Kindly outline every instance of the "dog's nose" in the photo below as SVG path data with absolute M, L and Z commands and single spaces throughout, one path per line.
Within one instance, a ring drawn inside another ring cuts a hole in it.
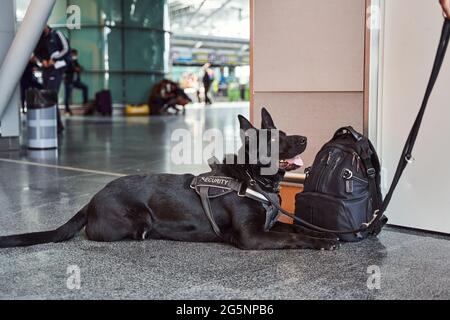
M 305 137 L 300 137 L 300 143 L 301 145 L 305 145 L 307 142 L 307 138 Z

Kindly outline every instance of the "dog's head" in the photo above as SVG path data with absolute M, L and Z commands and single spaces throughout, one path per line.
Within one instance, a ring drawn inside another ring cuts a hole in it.
M 277 170 L 271 170 L 272 174 L 282 173 L 300 168 L 304 164 L 299 154 L 303 153 L 307 145 L 307 138 L 299 135 L 288 135 L 281 130 L 277 129 L 271 116 L 264 107 L 261 112 L 262 121 L 261 130 L 254 127 L 246 118 L 241 115 L 238 116 L 240 126 L 243 145 L 240 152 L 245 152 L 245 162 L 264 168 L 272 167 Z

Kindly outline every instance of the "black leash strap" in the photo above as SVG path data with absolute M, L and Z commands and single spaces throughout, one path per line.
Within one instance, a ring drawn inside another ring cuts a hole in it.
M 321 232 L 337 234 L 351 234 L 369 230 L 373 226 L 381 219 L 391 200 L 392 196 L 404 170 L 408 164 L 412 162 L 412 153 L 428 102 L 443 62 L 447 48 L 450 35 L 450 19 L 445 18 L 438 47 L 434 63 L 431 74 L 419 112 L 412 127 L 404 147 L 395 173 L 390 188 L 383 201 L 380 208 L 375 210 L 372 220 L 367 223 L 362 225 L 359 229 L 345 231 L 325 229 L 309 223 L 284 210 L 276 203 L 271 203 L 283 214 L 293 219 L 301 225 L 313 230 Z M 262 194 L 267 197 L 264 191 L 255 183 L 254 187 Z
M 381 214 L 385 211 L 389 204 L 395 189 L 405 168 L 412 160 L 412 152 L 422 121 L 427 105 L 430 96 L 437 78 L 446 53 L 450 34 L 450 19 L 445 19 L 438 48 L 435 59 L 432 71 L 426 90 L 421 107 L 409 134 L 400 158 L 394 177 L 389 190 L 385 197 L 380 210 Z

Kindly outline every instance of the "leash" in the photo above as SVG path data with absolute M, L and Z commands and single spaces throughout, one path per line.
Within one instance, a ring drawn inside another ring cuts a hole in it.
M 399 162 L 390 187 L 383 201 L 379 198 L 377 202 L 382 204 L 375 210 L 372 219 L 367 223 L 363 223 L 359 229 L 343 231 L 323 228 L 309 223 L 301 219 L 281 208 L 278 203 L 272 203 L 280 212 L 280 213 L 293 219 L 301 225 L 313 230 L 321 232 L 337 234 L 348 234 L 366 231 L 380 221 L 390 202 L 393 194 L 404 171 L 408 164 L 412 163 L 413 158 L 412 153 L 419 131 L 428 102 L 437 79 L 446 53 L 450 35 L 450 19 L 445 18 L 437 51 L 432 70 L 421 106 L 404 146 Z M 253 186 L 257 191 L 266 196 L 265 192 L 253 179 Z M 379 197 L 378 192 L 374 193 Z

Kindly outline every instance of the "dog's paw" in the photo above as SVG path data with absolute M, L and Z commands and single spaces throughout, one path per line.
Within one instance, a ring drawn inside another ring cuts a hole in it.
M 338 250 L 340 247 L 340 243 L 338 238 L 333 238 L 335 239 L 322 239 L 318 241 L 316 245 L 316 249 L 324 251 L 325 250 L 330 251 L 334 250 Z

